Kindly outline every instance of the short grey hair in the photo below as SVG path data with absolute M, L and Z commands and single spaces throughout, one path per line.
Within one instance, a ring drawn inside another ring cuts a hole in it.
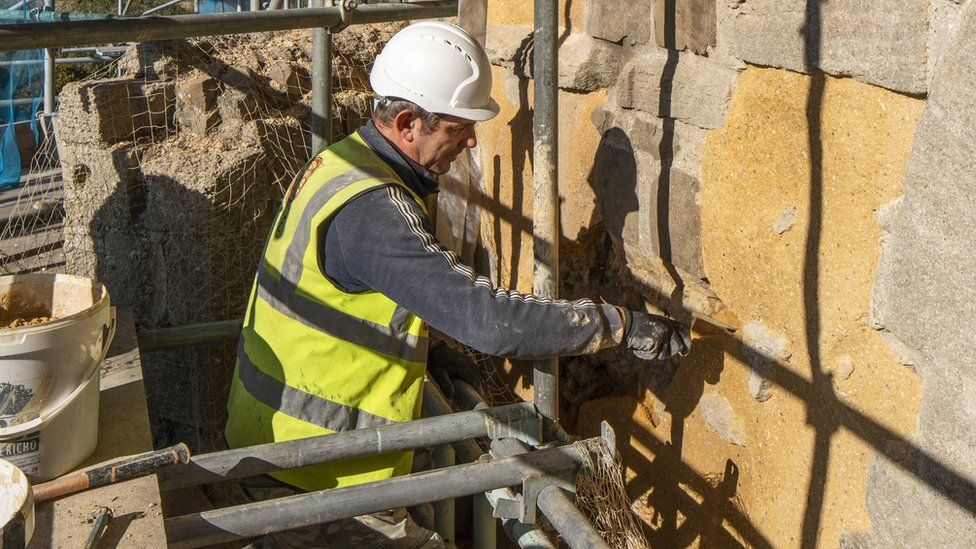
M 407 110 L 422 121 L 422 129 L 424 133 L 429 133 L 434 131 L 440 122 L 441 118 L 439 115 L 429 112 L 418 105 L 410 101 L 395 97 L 382 97 L 375 103 L 373 111 L 373 118 L 374 122 L 386 127 L 392 126 L 397 115 L 402 111 Z

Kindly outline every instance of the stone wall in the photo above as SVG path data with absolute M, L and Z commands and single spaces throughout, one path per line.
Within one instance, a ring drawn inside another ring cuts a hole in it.
M 767 0 L 564 0 L 560 12 L 560 180 L 563 294 L 667 311 L 680 317 L 692 310 L 714 314 L 742 328 L 733 336 L 697 331 L 693 353 L 679 364 L 644 365 L 617 351 L 563 360 L 565 419 L 582 435 L 595 435 L 600 418 L 614 422 L 627 468 L 628 490 L 657 546 L 970 546 L 976 544 L 976 444 L 971 426 L 976 416 L 976 372 L 969 357 L 976 343 L 968 322 L 976 311 L 976 271 L 967 242 L 972 226 L 976 90 L 971 85 L 976 38 L 976 4 L 967 0 L 900 0 L 896 2 Z M 521 1 L 490 2 L 488 44 L 502 114 L 480 128 L 485 174 L 483 240 L 499 261 L 499 283 L 525 290 L 531 288 L 531 6 Z M 508 379 L 526 395 L 531 378 L 525 365 L 513 364 Z

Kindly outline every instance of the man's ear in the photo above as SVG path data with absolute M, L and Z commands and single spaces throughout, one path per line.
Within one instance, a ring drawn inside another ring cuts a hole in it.
M 393 125 L 396 133 L 401 139 L 407 142 L 412 142 L 415 135 L 415 130 L 414 126 L 417 118 L 412 111 L 405 109 L 399 112 L 395 117 L 393 121 Z

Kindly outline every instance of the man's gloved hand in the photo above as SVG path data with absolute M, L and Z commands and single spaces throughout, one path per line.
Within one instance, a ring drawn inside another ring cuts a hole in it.
M 471 357 L 464 353 L 457 350 L 442 342 L 437 342 L 430 350 L 428 357 L 428 373 L 449 399 L 454 399 L 454 385 L 453 380 L 460 380 L 470 384 L 480 395 L 485 396 L 483 375 L 481 370 Z
M 639 358 L 645 360 L 665 360 L 677 355 L 683 356 L 687 354 L 691 346 L 690 330 L 687 326 L 663 316 L 634 311 L 629 313 L 628 326 L 624 339 L 625 345 Z

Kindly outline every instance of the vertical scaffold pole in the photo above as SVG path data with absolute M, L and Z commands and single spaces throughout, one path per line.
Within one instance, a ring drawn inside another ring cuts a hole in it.
M 311 146 L 312 157 L 317 154 L 328 145 L 332 137 L 332 78 L 331 74 L 332 40 L 331 34 L 327 28 L 316 28 L 312 30 L 313 53 L 312 65 Z M 313 0 L 313 7 L 325 7 L 325 0 Z
M 533 77 L 534 85 L 533 125 L 534 135 L 533 160 L 533 194 L 534 204 L 533 227 L 534 259 L 534 292 L 538 297 L 558 298 L 559 273 L 558 157 L 557 36 L 558 7 L 555 0 L 535 0 L 534 11 Z M 534 364 L 534 401 L 541 415 L 547 418 L 546 438 L 550 441 L 558 424 L 558 391 L 559 367 L 557 359 L 538 360 Z
M 452 547 L 455 542 L 455 500 L 452 498 L 434 502 L 435 522 L 435 530 L 442 538 L 447 545 Z M 449 443 L 433 447 L 433 460 L 434 468 L 441 468 L 453 466 L 457 463 L 454 451 Z
M 496 522 L 492 512 L 493 510 L 485 494 L 475 494 L 473 498 L 473 549 L 495 549 L 497 545 Z
M 52 115 L 55 109 L 55 49 L 44 49 L 44 75 L 43 98 L 43 108 L 44 114 L 48 116 Z M 55 7 L 55 0 L 44 0 L 44 7 L 46 11 L 54 11 Z

